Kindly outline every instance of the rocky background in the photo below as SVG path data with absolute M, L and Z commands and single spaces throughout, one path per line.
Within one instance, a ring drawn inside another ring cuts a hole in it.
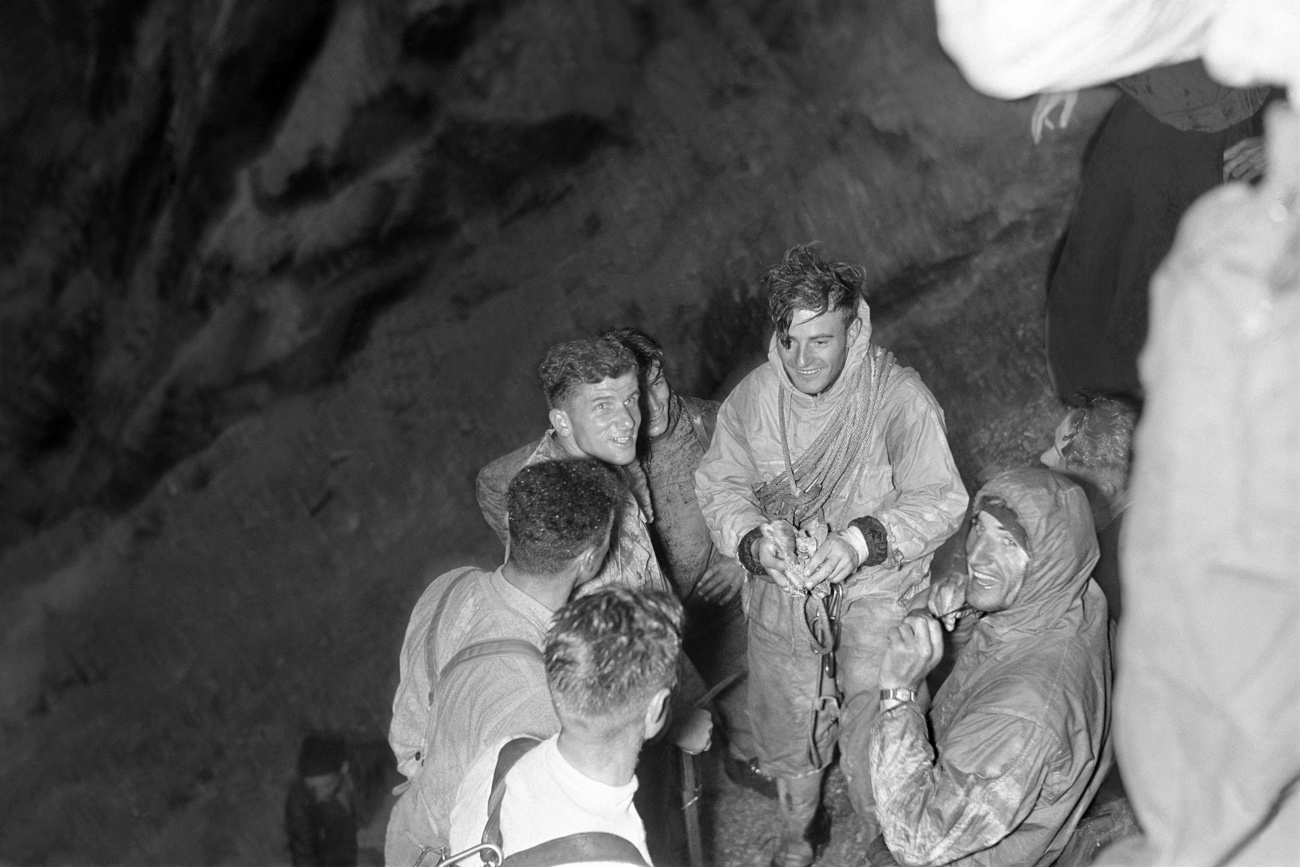
M 0 860 L 18 863 L 271 863 L 285 860 L 280 806 L 301 733 L 310 726 L 384 735 L 408 609 L 431 576 L 457 565 L 498 562 L 501 550 L 476 512 L 471 481 L 482 463 L 540 433 L 546 422 L 534 365 L 553 341 L 631 323 L 661 338 L 677 388 L 696 395 L 723 392 L 766 346 L 758 275 L 792 243 L 813 239 L 867 269 L 877 340 L 922 374 L 946 410 L 953 450 L 969 486 L 1041 452 L 1058 415 L 1045 378 L 1041 327 L 1044 275 L 1074 195 L 1081 152 L 1109 97 L 1086 93 L 1071 127 L 1035 148 L 1028 134 L 1029 103 L 1002 103 L 974 94 L 938 48 L 928 3 L 815 0 L 8 0 L 0 6 L 0 782 Z M 707 814 L 717 864 L 750 864 L 765 842 L 751 830 L 771 805 L 718 783 Z M 852 815 L 834 797 L 837 836 L 825 863 L 853 863 Z

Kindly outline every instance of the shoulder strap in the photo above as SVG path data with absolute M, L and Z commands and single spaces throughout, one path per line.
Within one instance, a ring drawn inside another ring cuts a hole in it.
M 426 668 L 430 676 L 430 691 L 425 703 L 431 707 L 433 699 L 433 691 L 436 686 L 436 682 L 433 678 L 433 673 L 436 669 L 434 653 L 434 647 L 439 623 L 451 596 L 457 587 L 470 575 L 480 571 L 473 567 L 467 567 L 449 579 L 449 585 L 439 600 L 432 615 L 425 645 L 425 658 Z
M 618 835 L 605 832 L 586 832 L 572 834 L 542 843 L 528 849 L 514 853 L 502 862 L 501 867 L 558 867 L 565 865 L 595 862 L 648 866 L 638 849 L 628 840 Z
M 583 832 L 560 837 L 512 854 L 501 863 L 500 867 L 560 867 L 564 865 L 597 862 L 610 862 L 649 867 L 635 845 L 621 836 L 605 832 Z M 541 742 L 535 738 L 522 735 L 501 746 L 493 775 L 486 822 L 481 840 L 486 844 L 493 844 L 499 849 L 503 843 L 500 825 L 500 812 L 506 789 L 506 776 L 521 758 Z M 486 852 L 483 857 L 486 865 L 489 856 Z
M 492 656 L 517 655 L 531 657 L 541 662 L 543 658 L 542 652 L 533 644 L 525 640 L 505 638 L 476 642 L 463 648 L 452 657 L 439 673 L 439 680 L 445 678 L 450 671 L 462 664 L 475 660 Z
M 505 792 L 505 777 L 520 758 L 541 742 L 537 738 L 522 736 L 509 741 L 500 748 L 493 776 L 487 807 L 487 819 L 481 840 L 485 844 L 492 844 L 499 848 L 502 844 L 502 836 L 500 828 L 500 811 Z M 483 861 L 487 864 L 488 860 L 485 852 Z

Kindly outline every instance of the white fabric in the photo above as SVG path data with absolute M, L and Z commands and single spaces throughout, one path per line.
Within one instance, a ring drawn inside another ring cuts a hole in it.
M 568 834 L 597 831 L 617 834 L 635 845 L 649 864 L 644 827 L 632 800 L 638 784 L 635 778 L 623 786 L 611 786 L 589 778 L 572 766 L 558 751 L 558 735 L 544 740 L 520 759 L 506 776 L 506 790 L 501 807 L 501 826 L 504 857 Z M 461 852 L 479 843 L 487 820 L 487 804 L 500 749 L 509 739 L 498 741 L 480 754 L 467 771 L 451 814 L 450 845 L 453 852 Z
M 1212 75 L 1227 84 L 1238 86 L 1260 83 L 1300 84 L 1300 3 L 1295 0 L 1015 0 L 936 0 L 939 40 L 973 86 L 993 96 L 1012 100 L 1043 91 L 1069 90 L 1105 83 L 1146 69 L 1203 56 Z

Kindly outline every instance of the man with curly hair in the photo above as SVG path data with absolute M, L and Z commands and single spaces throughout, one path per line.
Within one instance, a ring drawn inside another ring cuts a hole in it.
M 749 627 L 750 708 L 761 769 L 777 779 L 784 828 L 771 863 L 777 867 L 803 867 L 815 859 L 813 820 L 820 802 L 821 773 L 831 761 L 837 739 L 855 808 L 871 829 L 877 828 L 866 747 L 879 704 L 878 675 L 888 633 L 907 614 L 903 603 L 926 586 L 933 550 L 957 528 L 969 500 L 948 448 L 942 410 L 914 371 L 895 364 L 891 354 L 870 343 L 871 325 L 860 268 L 821 259 L 810 244 L 793 247 L 764 277 L 774 332 L 767 362 L 745 378 L 723 403 L 711 446 L 696 475 L 696 493 L 719 550 L 744 564 L 751 577 L 746 586 Z
M 589 457 L 602 461 L 618 474 L 629 490 L 619 508 L 610 555 L 591 587 L 615 583 L 633 587 L 642 586 L 671 590 L 657 561 L 647 526 L 654 517 L 644 473 L 637 459 L 637 437 L 641 422 L 640 397 L 637 362 L 630 352 L 617 341 L 605 339 L 578 339 L 555 344 L 546 354 L 538 369 L 548 404 L 551 428 L 539 438 L 489 463 L 477 474 L 476 493 L 484 519 L 510 550 L 505 493 L 510 481 L 521 468 L 540 462 L 568 457 Z
M 1083 488 L 1089 499 L 1101 553 L 1092 577 L 1102 589 L 1107 601 L 1111 619 L 1118 622 L 1122 611 L 1119 546 L 1122 517 L 1129 504 L 1128 484 L 1132 453 L 1132 440 L 1138 417 L 1138 405 L 1125 396 L 1084 391 L 1073 396 L 1066 414 L 1056 429 L 1053 444 L 1040 458 L 1043 465 L 1071 478 Z
M 642 862 L 649 863 L 645 832 L 632 798 L 637 787 L 635 773 L 642 745 L 662 731 L 668 719 L 669 697 L 678 671 L 683 613 L 680 603 L 668 593 L 611 586 L 574 600 L 558 612 L 546 640 L 545 663 L 547 682 L 560 725 L 559 733 L 543 741 L 503 739 L 484 751 L 467 773 L 452 814 L 451 848 L 460 852 L 480 842 L 489 819 L 489 797 L 512 751 L 524 751 L 500 778 L 504 785 L 496 820 L 505 857 L 574 834 L 602 832 L 630 843 Z
M 666 373 L 664 349 L 653 337 L 638 329 L 626 326 L 603 334 L 618 340 L 634 354 L 640 367 L 642 407 L 642 459 L 657 520 L 649 527 L 669 579 L 686 609 L 685 651 L 710 687 L 727 684 L 715 697 L 728 740 L 723 764 L 731 780 L 775 798 L 775 784 L 758 771 L 747 707 L 747 625 L 739 594 L 747 574 L 737 561 L 718 552 L 696 498 L 694 475 L 711 443 L 720 403 L 680 394 L 671 384 Z

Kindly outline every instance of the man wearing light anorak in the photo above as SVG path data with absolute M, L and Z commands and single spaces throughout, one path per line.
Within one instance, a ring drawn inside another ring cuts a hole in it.
M 744 379 L 723 403 L 712 443 L 696 475 L 696 494 L 719 551 L 740 561 L 751 574 L 745 589 L 749 628 L 750 712 L 761 769 L 777 780 L 784 829 L 771 863 L 780 867 L 800 867 L 814 860 L 813 819 L 820 801 L 821 773 L 832 758 L 838 737 L 855 807 L 869 827 L 876 825 L 867 764 L 867 738 L 879 707 L 878 676 L 888 634 L 905 616 L 904 602 L 927 586 L 930 555 L 958 526 L 969 501 L 947 444 L 942 410 L 914 371 L 895 364 L 891 354 L 870 344 L 871 326 L 859 268 L 821 261 L 810 246 L 796 246 L 764 278 L 775 330 L 767 362 Z M 812 557 L 796 562 L 795 529 L 810 530 L 821 523 Z
M 966 546 L 969 575 L 965 604 L 981 615 L 927 714 L 918 695 L 926 676 L 943 656 L 940 620 L 925 612 L 911 613 L 892 634 L 881 672 L 881 707 L 870 740 L 872 782 L 887 853 L 878 842 L 867 851 L 870 866 L 955 864 L 984 867 L 1046 867 L 1057 860 L 1111 764 L 1108 736 L 1111 684 L 1107 607 L 1103 591 L 1090 577 L 1099 553 L 1090 508 L 1083 490 L 1060 474 L 1037 468 L 1002 472 L 979 490 Z

